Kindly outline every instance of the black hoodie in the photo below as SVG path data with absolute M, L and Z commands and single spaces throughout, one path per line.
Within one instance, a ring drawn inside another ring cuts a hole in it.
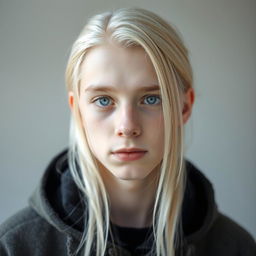
M 67 157 L 67 151 L 65 150 L 53 159 L 46 170 L 37 188 L 29 199 L 29 206 L 19 212 L 10 218 L 0 226 L 0 256 L 33 256 L 38 255 L 42 256 L 75 255 L 76 250 L 82 237 L 82 230 L 86 227 L 83 220 L 83 216 L 86 212 L 86 202 L 75 183 L 68 168 Z M 176 255 L 187 256 L 256 256 L 256 245 L 254 240 L 250 234 L 237 224 L 227 217 L 218 212 L 214 198 L 214 192 L 211 184 L 201 172 L 190 162 L 186 161 L 187 181 L 184 199 L 182 209 L 182 224 L 184 236 L 182 245 L 177 250 Z M 110 238 L 107 247 L 106 256 L 118 255 L 122 256 L 149 255 L 154 243 L 152 233 L 152 227 L 140 229 L 119 227 L 111 223 L 111 229 L 114 234 L 115 248 Z M 82 256 L 83 253 L 81 249 L 77 255 Z M 95 255 L 92 251 L 91 255 Z

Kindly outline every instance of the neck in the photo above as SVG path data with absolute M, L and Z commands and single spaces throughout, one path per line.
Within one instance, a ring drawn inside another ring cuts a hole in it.
M 121 180 L 116 178 L 112 174 L 108 173 L 109 178 L 104 178 L 104 181 L 110 201 L 110 214 L 112 223 L 120 226 L 127 227 L 133 227 L 137 228 L 148 227 L 152 225 L 153 209 L 155 199 L 156 189 L 156 177 L 152 177 L 151 173 L 149 176 L 142 180 Z

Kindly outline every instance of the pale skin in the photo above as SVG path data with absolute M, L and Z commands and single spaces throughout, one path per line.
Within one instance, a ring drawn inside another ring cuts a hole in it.
M 158 86 L 158 81 L 152 63 L 142 48 L 124 48 L 111 43 L 91 49 L 86 56 L 81 69 L 81 84 L 79 102 L 79 107 L 88 139 L 90 148 L 99 163 L 100 171 L 110 199 L 110 213 L 112 222 L 122 227 L 146 227 L 152 225 L 152 209 L 156 188 L 155 180 L 163 155 L 163 144 L 164 140 L 163 117 L 160 92 Z M 187 122 L 191 114 L 194 101 L 194 91 L 191 87 L 183 96 L 182 114 L 183 118 L 183 125 Z M 123 149 L 138 148 L 144 151 L 140 159 L 130 160 L 119 158 L 116 150 Z M 72 112 L 74 102 L 74 93 L 69 91 L 69 104 Z

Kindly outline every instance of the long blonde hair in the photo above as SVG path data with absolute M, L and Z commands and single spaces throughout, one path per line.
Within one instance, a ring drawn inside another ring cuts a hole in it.
M 188 56 L 188 52 L 176 30 L 164 20 L 152 12 L 138 8 L 124 8 L 111 12 L 102 13 L 91 18 L 73 45 L 66 69 L 66 78 L 67 90 L 74 93 L 73 113 L 71 119 L 69 157 L 69 164 L 74 180 L 84 194 L 87 202 L 87 213 L 85 217 L 86 225 L 78 251 L 84 245 L 84 255 L 88 256 L 94 250 L 96 255 L 103 256 L 107 246 L 110 218 L 108 196 L 101 176 L 98 170 L 97 162 L 89 147 L 83 126 L 78 103 L 79 95 L 81 66 L 90 48 L 112 42 L 125 47 L 141 46 L 150 58 L 156 72 L 161 92 L 165 134 L 164 152 L 153 210 L 153 226 L 156 256 L 173 256 L 180 232 L 179 226 L 181 213 L 181 207 L 184 191 L 185 176 L 183 154 L 183 135 L 181 95 L 187 91 L 192 85 L 192 71 Z

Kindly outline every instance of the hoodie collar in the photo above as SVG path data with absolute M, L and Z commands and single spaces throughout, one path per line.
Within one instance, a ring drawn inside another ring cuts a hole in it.
M 68 168 L 67 155 L 67 150 L 65 150 L 52 159 L 45 172 L 41 180 L 39 185 L 35 190 L 29 199 L 30 205 L 38 214 L 59 231 L 65 233 L 69 237 L 68 241 L 75 240 L 80 241 L 82 237 L 83 223 L 83 214 L 86 214 L 86 203 L 83 197 L 75 183 Z M 214 193 L 212 185 L 202 173 L 190 162 L 186 161 L 187 180 L 182 209 L 182 220 L 185 244 L 193 243 L 201 239 L 207 233 L 215 219 L 217 214 L 217 209 L 214 197 Z M 143 244 L 139 249 L 145 250 L 148 244 Z

